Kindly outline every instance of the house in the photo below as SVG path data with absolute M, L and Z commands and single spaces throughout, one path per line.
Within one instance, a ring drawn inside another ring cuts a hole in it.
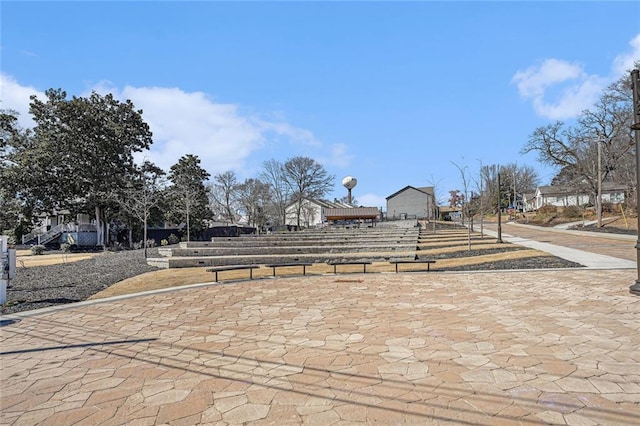
M 525 212 L 529 212 L 535 210 L 536 210 L 535 203 L 535 193 L 526 193 L 522 195 L 522 207 L 523 207 L 522 211 Z
M 524 204 L 532 210 L 536 210 L 545 205 L 558 206 L 556 207 L 595 205 L 596 201 L 595 196 L 581 189 L 564 185 L 555 185 L 551 186 L 542 186 L 538 187 L 532 199 L 527 199 Z M 619 204 L 625 202 L 625 194 L 628 188 L 624 184 L 612 182 L 602 182 L 602 203 L 608 203 Z
M 437 210 L 435 202 L 434 187 L 419 187 L 407 186 L 387 197 L 387 220 L 404 219 L 432 218 L 437 215 Z
M 306 228 L 322 226 L 328 223 L 347 222 L 356 221 L 354 222 L 371 221 L 373 227 L 380 213 L 377 207 L 357 207 L 341 202 L 335 201 L 308 199 L 303 199 L 300 214 L 300 227 Z M 285 226 L 294 227 L 298 225 L 297 210 L 297 204 L 293 203 L 286 207 L 286 219 Z
M 298 223 L 297 208 L 297 203 L 293 203 L 286 207 L 285 225 L 290 226 L 295 226 L 299 225 L 304 228 L 315 227 L 323 224 L 324 220 L 323 213 L 323 209 L 330 208 L 352 208 L 349 205 L 338 202 L 332 202 L 325 200 L 320 200 L 304 198 L 301 200 L 300 219 Z
M 95 223 L 91 220 L 89 215 L 85 214 L 77 214 L 74 221 L 70 222 L 72 216 L 68 210 L 55 211 L 53 214 L 43 214 L 39 216 L 38 222 L 31 232 L 21 237 L 22 243 L 24 245 L 43 244 L 41 245 L 52 244 L 57 245 L 65 243 L 77 246 L 95 246 L 97 241 L 97 236 Z

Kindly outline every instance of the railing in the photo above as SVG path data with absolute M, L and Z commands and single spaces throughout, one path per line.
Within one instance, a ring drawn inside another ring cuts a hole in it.
M 33 231 L 30 233 L 22 236 L 22 244 L 26 244 L 37 239 L 37 244 L 45 244 L 53 240 L 65 232 L 96 232 L 96 227 L 92 224 L 72 224 L 61 224 L 51 228 L 49 231 L 44 232 L 40 229 Z
M 31 241 L 37 240 L 37 244 L 45 244 L 61 234 L 63 232 L 64 232 L 65 224 L 55 226 L 48 231 L 44 232 L 40 229 L 32 232 L 22 237 L 22 243 L 25 244 Z
M 30 233 L 23 235 L 22 236 L 22 243 L 23 245 L 29 242 L 30 241 L 34 240 L 39 236 L 43 234 L 43 231 L 40 229 L 32 231 Z

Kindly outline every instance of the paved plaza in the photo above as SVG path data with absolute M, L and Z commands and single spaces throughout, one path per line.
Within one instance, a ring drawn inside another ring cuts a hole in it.
M 75 307 L 27 317 L 2 328 L 2 424 L 98 424 L 301 423 L 330 424 L 342 422 L 502 424 L 639 424 L 640 416 L 640 300 L 627 292 L 635 271 L 546 271 L 542 272 L 363 274 L 273 279 L 204 286 Z
M 0 357 L 0 425 L 219 424 L 465 424 L 474 425 L 515 424 L 625 425 L 640 424 L 640 298 L 629 293 L 629 286 L 636 278 L 636 269 L 580 269 L 459 273 L 449 272 L 338 274 L 263 279 L 223 284 L 207 284 L 2 317 Z

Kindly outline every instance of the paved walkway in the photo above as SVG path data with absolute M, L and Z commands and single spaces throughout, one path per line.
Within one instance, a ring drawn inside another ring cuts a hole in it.
M 502 225 L 502 240 L 511 243 L 543 251 L 554 255 L 583 265 L 589 268 L 606 269 L 635 269 L 637 264 L 633 259 L 637 256 L 635 246 L 637 236 L 610 234 L 594 234 L 593 232 L 565 230 L 556 228 L 542 228 L 535 226 L 508 223 Z M 497 225 L 492 224 L 485 230 L 486 234 L 497 237 Z
M 627 291 L 637 272 L 632 269 L 576 269 L 566 270 L 457 273 L 354 274 L 265 279 L 227 284 L 211 284 L 69 306 L 65 308 L 4 317 L 0 333 L 0 424 L 293 424 L 412 423 L 489 425 L 498 424 L 640 424 L 640 299 Z

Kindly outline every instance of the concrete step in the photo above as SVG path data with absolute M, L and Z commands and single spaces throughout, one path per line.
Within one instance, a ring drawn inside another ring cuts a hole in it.
M 417 246 L 414 242 L 409 244 L 387 244 L 383 245 L 361 244 L 353 244 L 337 246 L 320 245 L 316 246 L 290 246 L 286 247 L 268 246 L 246 247 L 217 247 L 189 248 L 158 248 L 158 253 L 164 257 L 172 257 L 174 256 L 183 257 L 228 256 L 269 255 L 319 254 L 324 253 L 332 254 L 339 253 L 377 252 L 394 251 L 409 251 L 416 250 Z
M 417 254 L 414 250 L 410 252 L 362 253 L 351 253 L 329 254 L 324 253 L 314 254 L 288 255 L 264 255 L 242 256 L 211 256 L 197 257 L 193 256 L 183 257 L 175 257 L 147 258 L 147 264 L 160 268 L 210 267 L 215 266 L 255 264 L 287 263 L 294 262 L 325 263 L 331 261 L 387 261 L 391 259 L 413 260 Z
M 358 239 L 352 238 L 330 239 L 306 240 L 299 240 L 295 239 L 287 240 L 268 240 L 260 238 L 252 239 L 240 239 L 236 238 L 226 239 L 217 239 L 207 242 L 183 242 L 179 243 L 179 249 L 186 249 L 220 248 L 235 247 L 302 247 L 325 246 L 340 246 L 349 245 L 353 246 L 366 245 L 412 244 L 419 240 L 414 237 L 402 237 L 384 238 Z M 167 247 L 171 249 L 176 247 Z

